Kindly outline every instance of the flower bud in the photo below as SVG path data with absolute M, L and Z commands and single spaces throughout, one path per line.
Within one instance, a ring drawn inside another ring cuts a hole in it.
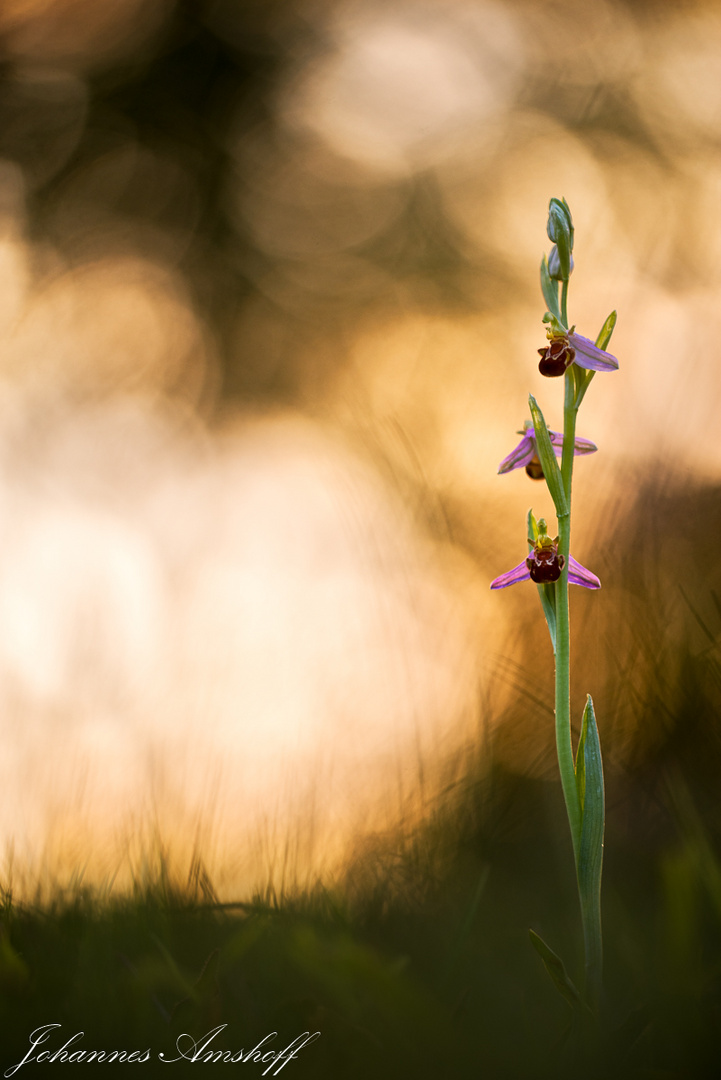
M 560 258 L 557 245 L 554 245 L 549 254 L 548 259 L 548 268 L 550 277 L 555 280 L 560 281 L 564 280 L 562 271 Z M 569 274 L 573 272 L 574 264 L 573 256 L 571 256 L 569 262 Z
M 552 277 L 565 281 L 569 278 L 571 270 L 571 255 L 573 247 L 573 236 L 574 232 L 570 209 L 565 201 L 552 198 L 549 204 L 549 214 L 547 224 L 547 234 L 549 238 L 556 246 L 560 275 L 551 273 Z
M 572 252 L 573 246 L 574 228 L 570 209 L 565 199 L 560 200 L 554 197 L 549 201 L 549 215 L 547 225 L 547 235 L 553 243 L 559 243 L 559 228 L 569 236 L 569 247 Z

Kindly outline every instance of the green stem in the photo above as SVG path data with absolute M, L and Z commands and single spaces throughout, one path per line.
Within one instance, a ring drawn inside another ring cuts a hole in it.
M 562 282 L 561 305 L 561 313 L 564 327 L 568 328 L 569 324 L 567 310 L 567 301 L 569 281 L 567 279 Z
M 581 813 L 576 785 L 570 719 L 570 647 L 568 589 L 568 563 L 567 555 L 563 572 L 556 584 L 556 653 L 555 676 L 555 721 L 557 754 L 562 785 L 573 845 L 575 862 L 577 866 L 580 851 Z M 567 552 L 570 532 L 570 513 L 558 519 L 559 531 L 559 553 Z
M 571 521 L 570 512 L 576 413 L 574 406 L 575 389 L 573 374 L 572 369 L 565 374 L 564 437 L 561 468 L 562 480 L 569 512 L 558 518 L 559 538 L 558 551 L 565 561 L 562 575 L 556 585 L 556 655 L 555 688 L 556 743 L 562 784 L 573 844 L 575 862 L 577 866 L 580 850 L 581 826 L 581 813 L 576 785 L 570 718 L 570 637 L 568 591 L 568 577 Z M 567 284 L 565 281 L 562 302 L 565 309 Z
M 573 845 L 584 939 L 586 999 L 593 1012 L 597 1010 L 600 998 L 602 970 L 602 940 L 600 898 L 600 890 L 591 894 L 581 884 L 580 864 L 589 857 L 582 843 L 582 812 L 576 782 L 570 718 L 570 635 L 568 589 L 571 520 L 570 516 L 576 421 L 578 408 L 577 400 L 576 369 L 572 367 L 565 375 L 564 436 L 561 466 L 561 475 L 569 513 L 563 519 L 559 518 L 559 554 L 564 556 L 564 569 L 556 587 L 556 736 L 559 766 Z
M 570 512 L 575 439 L 576 419 L 578 410 L 575 401 L 576 392 L 575 383 L 575 370 L 572 365 L 565 375 L 564 426 L 564 437 L 561 464 L 562 478 L 567 501 Z

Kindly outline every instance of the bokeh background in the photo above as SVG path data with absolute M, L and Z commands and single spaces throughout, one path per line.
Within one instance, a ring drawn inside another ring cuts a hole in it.
M 362 858 L 370 837 L 421 829 L 446 795 L 491 774 L 531 785 L 498 827 L 500 841 L 533 842 L 538 790 L 556 807 L 550 646 L 533 589 L 489 594 L 489 581 L 524 557 L 526 508 L 551 515 L 549 498 L 521 472 L 496 476 L 535 392 L 552 428 L 561 426 L 561 386 L 539 376 L 534 358 L 544 340 L 538 276 L 549 196 L 566 196 L 577 226 L 570 317 L 592 339 L 613 307 L 620 312 L 613 345 L 621 371 L 595 379 L 578 426 L 601 450 L 577 465 L 573 553 L 602 577 L 601 593 L 574 595 L 574 712 L 594 693 L 606 757 L 610 828 L 618 851 L 662 843 L 675 830 L 663 791 L 692 791 L 713 832 L 719 747 L 719 345 L 721 330 L 721 12 L 716 4 L 471 0 L 5 0 L 0 7 L 0 812 L 4 877 L 17 894 L 71 883 L 125 887 L 159 856 L 181 875 L 201 863 L 221 898 L 330 878 Z

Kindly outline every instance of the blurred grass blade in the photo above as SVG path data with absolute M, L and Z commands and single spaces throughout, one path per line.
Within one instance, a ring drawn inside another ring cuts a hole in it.
M 551 278 L 546 255 L 544 253 L 540 269 L 541 287 L 544 299 L 551 314 L 563 325 L 558 296 L 558 282 Z
M 707 827 L 699 813 L 688 785 L 678 768 L 666 777 L 666 788 L 684 843 L 683 856 L 691 866 L 686 872 L 687 881 L 693 874 L 705 888 L 718 918 L 721 922 L 721 864 Z
M 577 870 L 578 885 L 583 924 L 586 960 L 586 991 L 589 1004 L 596 1010 L 600 998 L 602 967 L 602 940 L 600 903 L 605 819 L 605 804 L 603 770 L 600 744 L 592 699 L 589 694 L 585 706 L 577 756 L 576 783 L 579 790 L 579 772 L 582 768 L 583 784 L 582 825 Z
M 580 1007 L 583 1002 L 577 989 L 567 973 L 563 962 L 557 954 L 544 942 L 542 938 L 530 928 L 529 933 L 531 943 L 542 960 L 547 971 L 555 987 L 561 995 L 573 1009 Z
M 23 958 L 12 945 L 5 925 L 0 922 L 0 989 L 12 993 L 23 992 L 29 987 L 31 980 L 30 969 Z
M 467 948 L 469 942 L 480 903 L 485 890 L 490 872 L 490 866 L 484 866 L 482 870 L 474 893 L 460 928 L 449 952 L 444 968 L 442 978 L 443 982 L 447 981 L 453 973 L 459 959 Z
M 562 476 L 543 415 L 533 395 L 529 395 L 529 404 L 534 427 L 535 440 L 547 485 L 555 506 L 557 517 L 564 517 L 568 515 L 568 507 L 564 490 Z

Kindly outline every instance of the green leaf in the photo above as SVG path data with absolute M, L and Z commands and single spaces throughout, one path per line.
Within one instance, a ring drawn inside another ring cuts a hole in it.
M 563 325 L 558 296 L 558 282 L 552 279 L 549 271 L 547 258 L 544 254 L 541 265 L 540 270 L 541 287 L 544 299 L 549 311 L 561 325 Z
M 600 744 L 592 698 L 588 695 L 582 725 L 582 740 L 577 757 L 576 782 L 578 791 L 580 762 L 583 761 L 583 799 L 581 833 L 577 865 L 577 876 L 584 934 L 586 961 L 586 995 L 593 1008 L 597 1007 L 601 989 L 602 947 L 601 914 L 600 904 L 605 818 L 604 780 Z
M 555 583 L 549 584 L 537 584 L 538 591 L 548 628 L 552 644 L 554 655 L 556 654 L 556 598 Z
M 583 371 L 575 365 L 573 365 L 575 372 L 574 372 L 576 380 L 574 402 L 574 408 L 577 410 L 582 402 L 589 386 L 595 373 L 593 370 L 587 371 Z
M 603 845 L 605 817 L 604 779 L 600 743 L 592 699 L 588 694 L 583 716 L 576 766 L 577 790 L 579 790 L 579 753 L 583 764 L 581 769 L 583 789 L 581 846 L 579 856 L 579 882 L 582 875 L 589 888 L 595 891 L 600 889 L 603 854 Z
M 543 415 L 533 395 L 529 395 L 529 404 L 534 427 L 535 440 L 547 485 L 555 506 L 557 517 L 566 517 L 569 512 L 564 489 L 561 470 L 558 464 Z
M 589 710 L 587 702 L 583 715 L 581 730 L 579 737 L 576 754 L 575 765 L 576 786 L 582 822 L 583 814 L 585 795 L 585 745 L 588 727 L 588 718 Z
M 557 954 L 544 942 L 542 938 L 530 928 L 529 933 L 531 943 L 543 962 L 548 973 L 557 990 L 570 1006 L 575 1009 L 582 1006 L 581 996 L 567 973 L 563 962 Z

